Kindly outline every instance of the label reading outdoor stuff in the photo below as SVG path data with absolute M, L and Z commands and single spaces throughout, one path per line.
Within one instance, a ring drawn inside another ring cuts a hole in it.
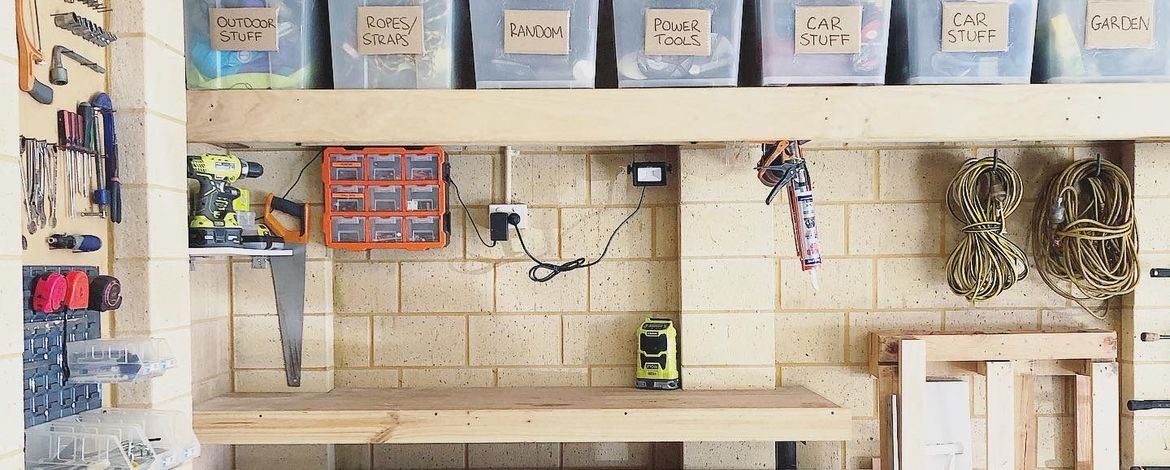
M 569 41 L 570 29 L 570 12 L 566 10 L 504 10 L 504 52 L 514 54 L 534 54 L 567 55 L 570 51 Z
M 711 11 L 700 9 L 650 9 L 646 11 L 645 40 L 645 54 L 651 55 L 711 56 Z
M 854 6 L 796 6 L 795 11 L 796 24 L 795 35 L 795 52 L 799 54 L 830 53 L 846 53 L 855 54 L 860 52 L 861 42 L 861 5 Z
M 225 51 L 278 51 L 278 35 L 277 8 L 210 8 L 209 12 L 210 22 L 210 39 L 213 49 Z
M 366 6 L 357 8 L 357 51 L 362 55 L 384 54 L 420 54 L 424 53 L 423 44 L 423 15 L 421 6 Z
M 1009 4 L 1005 2 L 944 2 L 942 24 L 942 51 L 947 52 L 1001 52 L 1008 50 L 1009 38 Z
M 1086 49 L 1111 49 L 1150 48 L 1154 47 L 1154 30 L 1155 26 L 1154 9 L 1154 2 L 1146 0 L 1126 1 L 1110 1 L 1092 0 L 1087 4 L 1086 19 L 1085 45 Z

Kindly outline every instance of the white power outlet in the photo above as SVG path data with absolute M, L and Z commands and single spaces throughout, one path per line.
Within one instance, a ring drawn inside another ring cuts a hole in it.
M 520 216 L 520 221 L 517 226 L 522 229 L 528 228 L 528 209 L 526 204 L 494 204 L 489 206 L 489 213 L 501 213 L 516 214 Z

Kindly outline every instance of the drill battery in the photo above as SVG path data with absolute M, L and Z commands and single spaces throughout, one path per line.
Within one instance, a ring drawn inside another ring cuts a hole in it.
M 681 388 L 681 377 L 678 365 L 677 329 L 671 319 L 661 318 L 647 318 L 642 324 L 638 331 L 638 361 L 636 374 L 635 387 L 642 389 L 675 390 Z

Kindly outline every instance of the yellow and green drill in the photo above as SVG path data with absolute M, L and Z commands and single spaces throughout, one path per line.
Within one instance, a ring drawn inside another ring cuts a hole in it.
M 234 201 L 241 196 L 241 191 L 230 184 L 240 179 L 260 177 L 263 173 L 263 167 L 257 163 L 244 161 L 233 155 L 204 154 L 187 156 L 187 177 L 198 182 L 198 192 L 192 197 L 189 230 L 189 247 L 240 247 L 243 240 L 243 230 L 237 218 Z

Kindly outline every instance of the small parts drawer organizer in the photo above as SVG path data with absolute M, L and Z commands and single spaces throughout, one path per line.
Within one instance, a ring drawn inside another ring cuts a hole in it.
M 325 194 L 324 230 L 327 246 L 349 250 L 390 249 L 422 250 L 447 246 L 450 224 L 447 202 L 446 174 L 449 169 L 443 149 L 439 147 L 419 148 L 329 148 L 325 150 L 322 171 Z

